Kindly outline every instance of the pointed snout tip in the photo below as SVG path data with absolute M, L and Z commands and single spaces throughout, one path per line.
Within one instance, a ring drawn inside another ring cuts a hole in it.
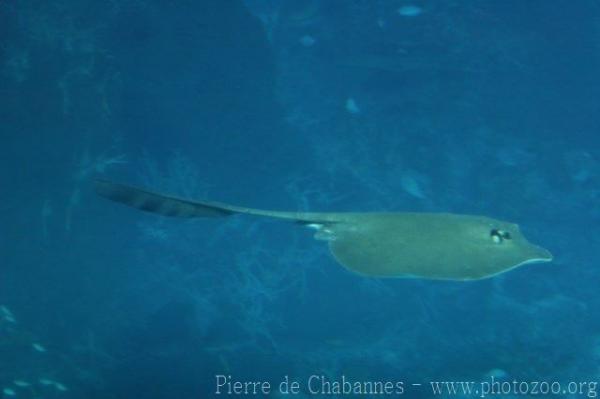
M 541 247 L 537 247 L 536 256 L 536 261 L 543 262 L 549 262 L 553 261 L 554 257 L 550 251 L 546 249 Z

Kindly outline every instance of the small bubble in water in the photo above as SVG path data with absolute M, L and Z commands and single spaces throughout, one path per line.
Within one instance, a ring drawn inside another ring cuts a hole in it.
M 316 41 L 313 37 L 309 35 L 305 35 L 299 41 L 301 45 L 305 47 L 309 47 L 313 46 L 316 42 Z
M 421 14 L 422 14 L 423 10 L 422 8 L 414 5 L 406 5 L 401 7 L 397 10 L 399 15 L 403 16 L 404 17 L 415 17 Z

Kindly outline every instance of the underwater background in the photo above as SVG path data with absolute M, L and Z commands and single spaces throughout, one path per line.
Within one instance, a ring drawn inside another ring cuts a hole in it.
M 464 0 L 207 0 L 195 1 L 109 0 L 1 0 L 0 5 L 0 215 L 0 398 L 193 398 L 266 396 L 216 393 L 218 374 L 240 381 L 272 381 L 271 397 L 333 397 L 354 395 L 308 391 L 307 380 L 312 374 L 330 380 L 405 382 L 403 392 L 353 396 L 431 398 L 430 381 L 525 381 L 586 382 L 588 389 L 553 395 L 557 397 L 596 397 L 591 383 L 600 379 L 600 233 L 600 3 L 592 0 Z M 555 262 L 525 266 L 490 279 L 468 282 L 364 278 L 337 265 L 322 242 L 315 242 L 311 232 L 293 225 L 248 217 L 217 219 L 168 219 L 118 206 L 94 195 L 91 182 L 98 176 L 191 198 L 208 199 L 257 208 L 306 211 L 417 211 L 480 214 L 519 223 L 527 237 L 554 253 Z M 277 392 L 276 385 L 287 376 L 302 385 L 299 394 Z M 495 397 L 527 397 L 531 393 L 506 392 Z M 480 397 L 458 392 L 447 397 Z

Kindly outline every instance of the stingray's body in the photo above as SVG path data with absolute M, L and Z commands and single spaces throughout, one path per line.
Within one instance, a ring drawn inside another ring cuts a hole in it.
M 546 249 L 530 244 L 520 232 L 517 225 L 481 216 L 463 215 L 444 213 L 308 213 L 268 211 L 234 206 L 213 202 L 199 202 L 165 195 L 129 186 L 99 180 L 95 186 L 98 193 L 107 198 L 143 210 L 167 216 L 184 217 L 221 217 L 236 214 L 247 214 L 288 220 L 316 229 L 315 238 L 328 241 L 330 250 L 338 262 L 350 270 L 364 275 L 382 277 L 412 277 L 455 280 L 470 280 L 490 277 L 528 263 L 552 261 L 552 256 Z

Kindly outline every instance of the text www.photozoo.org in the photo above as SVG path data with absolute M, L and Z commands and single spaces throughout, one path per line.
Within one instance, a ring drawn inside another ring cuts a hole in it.
M 354 380 L 343 375 L 336 379 L 314 374 L 304 379 L 293 379 L 286 375 L 279 381 L 238 380 L 229 375 L 217 374 L 215 378 L 215 394 L 227 396 L 250 396 L 283 395 L 287 396 L 318 395 L 326 396 L 369 395 L 393 396 L 428 393 L 432 396 L 452 396 L 484 398 L 488 397 L 525 396 L 563 396 L 567 395 L 597 398 L 597 381 L 519 380 L 496 379 L 493 375 L 488 379 L 480 381 L 445 381 L 409 382 L 401 380 Z

